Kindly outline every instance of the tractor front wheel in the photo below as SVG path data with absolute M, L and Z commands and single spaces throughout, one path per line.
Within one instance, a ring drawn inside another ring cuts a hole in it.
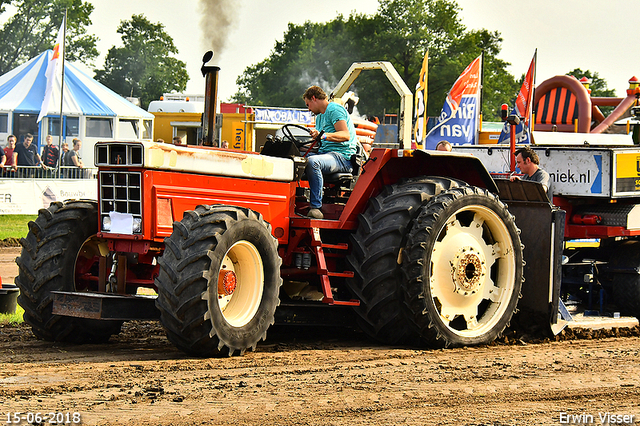
M 265 339 L 267 330 L 274 322 L 275 309 L 279 304 L 279 291 L 282 281 L 280 275 L 281 260 L 277 252 L 277 241 L 271 234 L 271 227 L 257 212 L 244 208 L 217 205 L 213 206 L 199 206 L 193 211 L 186 212 L 182 220 L 174 223 L 174 230 L 171 236 L 165 239 L 165 252 L 159 260 L 160 273 L 156 281 L 159 295 L 156 304 L 161 313 L 161 321 L 171 342 L 187 353 L 198 356 L 229 355 L 242 354 L 248 349 L 254 350 L 258 342 Z
M 53 202 L 49 208 L 40 210 L 37 219 L 29 224 L 29 232 L 26 238 L 21 239 L 22 253 L 16 260 L 19 267 L 19 274 L 15 281 L 20 290 L 18 301 L 25 311 L 24 320 L 30 325 L 35 335 L 46 340 L 76 343 L 95 343 L 107 341 L 111 335 L 119 333 L 123 321 L 85 319 L 52 314 L 53 301 L 51 291 L 96 291 L 96 273 L 98 254 L 97 246 L 101 242 L 94 237 L 98 229 L 98 215 L 97 204 L 92 201 Z

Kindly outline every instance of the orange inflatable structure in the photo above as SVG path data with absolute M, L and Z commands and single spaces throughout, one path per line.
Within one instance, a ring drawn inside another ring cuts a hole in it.
M 352 118 L 353 123 L 355 128 L 357 137 L 360 142 L 367 153 L 369 153 L 375 138 L 376 133 L 378 125 L 370 121 L 362 119 Z
M 587 78 L 580 81 L 572 76 L 564 75 L 551 78 L 541 83 L 535 90 L 534 103 L 535 121 L 534 130 L 545 131 L 592 133 L 602 133 L 617 120 L 634 104 L 640 95 L 640 85 L 636 76 L 629 80 L 630 87 L 625 98 L 591 97 Z M 611 106 L 616 107 L 606 119 L 598 107 Z

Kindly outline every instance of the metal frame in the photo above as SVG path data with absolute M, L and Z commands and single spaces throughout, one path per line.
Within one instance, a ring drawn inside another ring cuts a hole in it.
M 359 62 L 353 63 L 333 90 L 329 96 L 339 98 L 346 93 L 349 88 L 363 70 L 382 70 L 396 90 L 400 96 L 400 112 L 398 122 L 398 141 L 402 149 L 411 149 L 411 136 L 412 128 L 411 124 L 413 109 L 413 94 L 391 63 L 386 61 L 378 61 L 376 62 Z

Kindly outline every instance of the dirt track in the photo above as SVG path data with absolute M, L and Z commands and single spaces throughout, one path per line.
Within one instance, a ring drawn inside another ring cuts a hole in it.
M 273 328 L 268 340 L 243 357 L 212 359 L 189 358 L 174 348 L 166 339 L 160 326 L 152 322 L 127 323 L 123 332 L 108 344 L 75 346 L 36 340 L 26 326 L 0 328 L 0 419 L 4 423 L 11 412 L 80 413 L 83 424 L 170 425 L 224 424 L 245 425 L 363 425 L 378 424 L 401 425 L 526 425 L 603 424 L 598 415 L 610 414 L 633 416 L 633 421 L 625 424 L 640 424 L 640 339 L 636 330 L 633 337 L 612 337 L 595 340 L 588 339 L 440 350 L 424 350 L 379 346 L 366 340 L 360 334 L 338 330 Z M 580 421 L 569 422 L 569 416 L 581 416 Z

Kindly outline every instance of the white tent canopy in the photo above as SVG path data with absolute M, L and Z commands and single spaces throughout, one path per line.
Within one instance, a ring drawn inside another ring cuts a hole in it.
M 71 144 L 71 140 L 77 137 L 83 141 L 81 156 L 87 166 L 93 165 L 93 145 L 100 140 L 152 140 L 153 115 L 140 108 L 93 79 L 69 62 L 65 62 L 64 91 L 62 109 L 65 131 L 64 140 Z M 23 134 L 32 133 L 38 136 L 37 142 L 43 143 L 45 135 L 52 134 L 57 145 L 60 131 L 60 76 L 56 77 L 50 108 L 46 117 L 37 125 L 36 121 L 44 98 L 46 83 L 45 70 L 53 52 L 48 50 L 0 77 L 0 145 L 4 146 L 8 134 L 15 134 L 20 141 Z

